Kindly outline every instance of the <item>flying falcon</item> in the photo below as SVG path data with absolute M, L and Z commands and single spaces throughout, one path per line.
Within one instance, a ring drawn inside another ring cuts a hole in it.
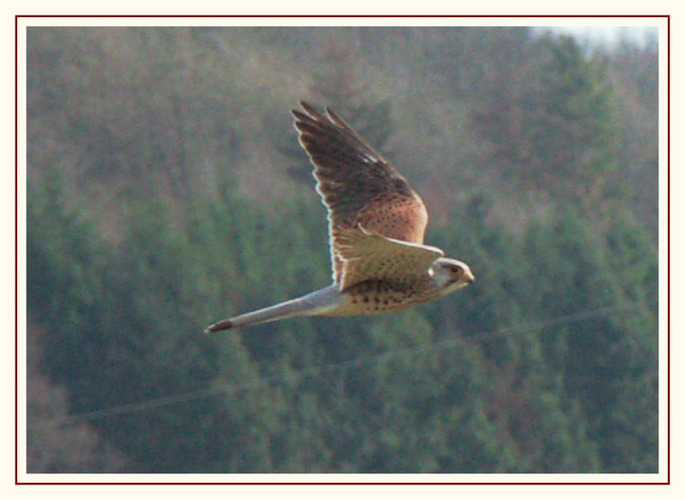
M 404 309 L 444 295 L 466 286 L 474 281 L 474 275 L 466 263 L 444 257 L 443 250 L 423 244 L 428 215 L 425 205 L 403 176 L 353 129 L 329 108 L 324 115 L 305 102 L 300 102 L 304 111 L 292 110 L 301 144 L 311 159 L 317 184 L 316 188 L 328 210 L 329 240 L 333 272 L 333 284 L 304 296 L 218 322 L 208 327 L 205 332 L 212 332 L 299 316 L 338 316 L 387 313 Z

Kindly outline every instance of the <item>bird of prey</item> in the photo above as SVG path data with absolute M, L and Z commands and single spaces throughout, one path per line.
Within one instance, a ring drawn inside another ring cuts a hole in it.
M 460 261 L 444 257 L 444 251 L 423 243 L 428 216 L 424 203 L 404 177 L 351 127 L 329 108 L 324 115 L 305 102 L 301 102 L 303 111 L 292 110 L 300 143 L 310 157 L 317 182 L 316 189 L 328 210 L 329 240 L 333 272 L 333 284 L 303 296 L 215 323 L 205 330 L 211 332 L 273 321 L 296 316 L 342 316 L 393 312 L 434 299 L 466 286 L 474 281 L 474 276 L 468 265 Z

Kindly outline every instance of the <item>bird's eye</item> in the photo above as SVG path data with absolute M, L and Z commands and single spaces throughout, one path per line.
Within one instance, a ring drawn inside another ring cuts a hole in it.
M 453 275 L 459 275 L 461 273 L 461 269 L 458 267 L 452 267 L 450 270 Z

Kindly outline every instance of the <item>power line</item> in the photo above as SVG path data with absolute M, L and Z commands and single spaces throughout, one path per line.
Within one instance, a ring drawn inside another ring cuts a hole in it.
M 99 419 L 112 416 L 149 410 L 174 404 L 210 397 L 217 394 L 238 390 L 253 389 L 277 383 L 311 377 L 329 371 L 335 371 L 377 363 L 400 357 L 425 353 L 437 350 L 452 348 L 465 343 L 503 338 L 517 334 L 527 333 L 542 328 L 573 323 L 632 310 L 633 306 L 614 306 L 589 310 L 549 319 L 464 337 L 446 339 L 429 345 L 408 347 L 344 361 L 306 368 L 296 371 L 231 383 L 202 390 L 172 395 L 95 411 L 87 412 L 56 419 L 38 422 L 28 427 L 35 429 L 60 427 Z

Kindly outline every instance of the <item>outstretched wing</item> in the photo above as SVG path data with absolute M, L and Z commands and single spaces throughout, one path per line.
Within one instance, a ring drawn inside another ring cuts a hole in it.
M 443 251 L 435 247 L 392 239 L 369 231 L 361 226 L 353 229 L 337 228 L 333 230 L 336 253 L 342 264 L 340 284 L 341 291 L 363 281 L 374 279 L 394 282 L 409 287 L 427 275 L 429 267 L 437 258 L 445 256 Z
M 402 175 L 354 130 L 329 108 L 324 116 L 307 103 L 301 102 L 304 112 L 292 110 L 301 144 L 308 154 L 314 166 L 314 174 L 317 180 L 317 190 L 328 209 L 328 213 L 334 281 L 340 282 L 342 269 L 332 233 L 335 228 L 352 228 L 362 225 L 369 231 L 388 238 L 422 245 L 428 218 L 428 214 L 424 203 Z

